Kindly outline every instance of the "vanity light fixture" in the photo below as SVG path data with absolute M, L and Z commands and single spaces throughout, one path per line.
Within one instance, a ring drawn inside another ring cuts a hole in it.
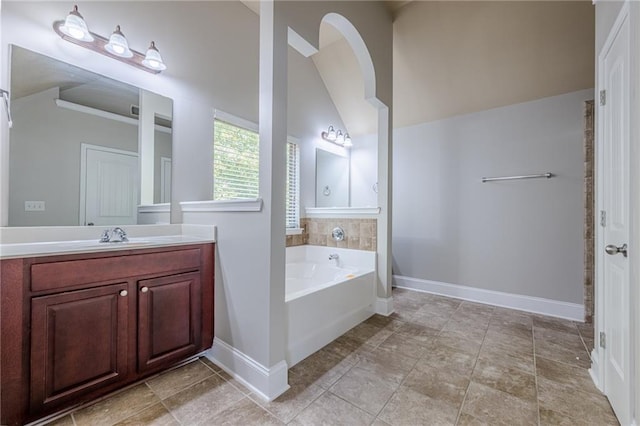
M 353 145 L 350 137 L 348 133 L 343 134 L 342 130 L 335 130 L 333 126 L 329 126 L 328 130 L 325 133 L 324 130 L 321 134 L 322 139 L 340 146 L 347 148 L 351 148 Z
M 59 26 L 59 30 L 64 34 L 74 39 L 86 42 L 91 42 L 95 40 L 89 31 L 86 23 L 83 17 L 78 11 L 77 5 L 75 5 L 72 11 L 68 15 L 62 25 Z
M 165 65 L 159 52 L 155 45 L 155 41 L 151 41 L 150 47 L 147 50 L 145 58 L 141 63 L 148 68 L 155 70 L 162 71 L 166 69 L 166 65 Z
M 108 42 L 104 47 L 108 52 L 116 56 L 124 58 L 129 58 L 133 57 L 133 53 L 129 48 L 127 40 L 121 30 L 119 25 L 117 25 L 115 30 L 111 35 Z
M 67 41 L 128 64 L 142 70 L 155 74 L 159 73 L 167 68 L 162 59 L 158 50 L 153 41 L 146 53 L 146 55 L 134 50 L 130 49 L 127 40 L 122 33 L 119 24 L 108 39 L 100 35 L 90 32 L 84 19 L 78 11 L 78 7 L 76 5 L 64 21 L 57 21 L 53 23 L 53 27 L 56 33 L 62 38 Z

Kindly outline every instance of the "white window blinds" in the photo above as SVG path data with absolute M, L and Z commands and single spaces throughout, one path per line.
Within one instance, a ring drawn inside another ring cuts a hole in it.
M 286 180 L 286 228 L 299 228 L 299 155 L 298 144 L 289 142 L 287 144 L 286 173 L 287 171 Z
M 258 133 L 241 127 L 236 126 L 221 120 L 216 119 L 214 123 L 213 166 L 214 177 L 213 200 L 220 200 L 250 198 L 258 198 L 259 190 L 259 140 Z

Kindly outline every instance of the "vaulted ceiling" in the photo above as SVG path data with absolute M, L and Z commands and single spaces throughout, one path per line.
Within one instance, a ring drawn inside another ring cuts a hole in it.
M 591 1 L 523 1 L 505 2 L 483 1 L 397 1 L 385 1 L 394 19 L 394 48 L 393 115 L 394 127 L 402 127 L 594 87 L 594 60 L 595 12 Z M 363 80 L 356 60 L 346 40 L 330 25 L 324 24 L 320 30 L 320 50 L 312 59 L 349 133 L 353 136 L 375 133 L 377 124 L 375 110 L 364 100 Z

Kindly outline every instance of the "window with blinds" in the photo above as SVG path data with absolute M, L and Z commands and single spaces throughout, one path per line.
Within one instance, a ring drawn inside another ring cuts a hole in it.
M 286 228 L 299 228 L 299 152 L 297 143 L 287 142 L 286 175 Z
M 213 167 L 214 179 L 213 200 L 221 200 L 255 198 L 259 198 L 259 136 L 257 132 L 219 119 L 214 119 Z M 286 228 L 299 228 L 299 149 L 297 143 L 287 142 L 286 155 Z
M 213 165 L 214 181 L 213 200 L 222 200 L 252 198 L 258 198 L 259 190 L 259 137 L 257 132 L 253 131 L 216 119 L 214 122 Z

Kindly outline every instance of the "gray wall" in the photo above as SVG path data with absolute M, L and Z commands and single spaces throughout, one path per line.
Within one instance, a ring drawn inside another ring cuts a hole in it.
M 78 225 L 79 217 L 80 173 L 81 144 L 85 143 L 136 152 L 138 151 L 138 126 L 124 123 L 59 107 L 55 104 L 54 99 L 58 98 L 58 90 L 56 88 L 12 101 L 12 110 L 14 125 L 10 132 L 10 145 L 9 226 L 17 226 Z M 45 201 L 46 211 L 24 212 L 24 201 Z
M 161 195 L 161 161 L 162 157 L 172 159 L 172 134 L 156 130 L 154 136 L 154 143 L 155 141 L 154 151 L 154 203 L 160 203 Z
M 394 187 L 393 246 L 394 274 L 408 277 L 582 304 L 583 245 L 582 236 L 582 157 L 583 101 L 593 98 L 593 89 L 568 94 L 394 130 Z M 481 177 L 529 174 L 549 171 L 558 176 L 550 179 L 481 183 Z

